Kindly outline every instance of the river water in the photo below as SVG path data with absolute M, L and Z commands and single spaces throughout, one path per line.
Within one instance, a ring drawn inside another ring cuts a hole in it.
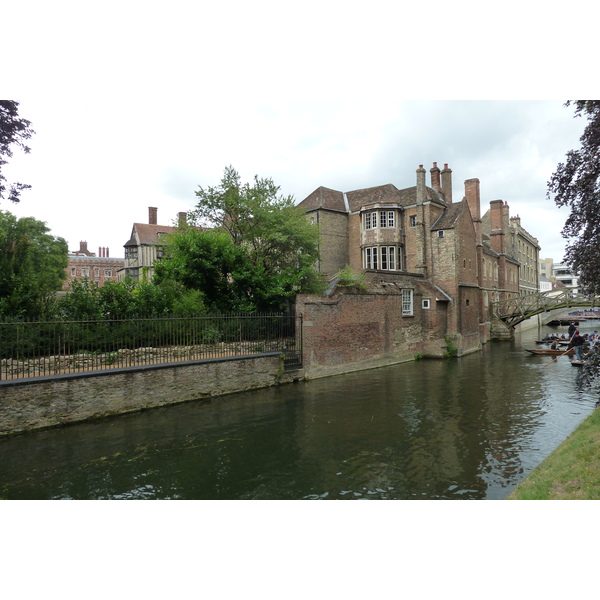
M 34 432 L 0 440 L 0 499 L 503 499 L 594 410 L 598 393 L 579 389 L 577 368 L 565 356 L 550 364 L 551 358 L 530 356 L 523 348 L 533 348 L 541 332 L 530 329 L 509 342 L 491 342 L 481 352 L 450 360 L 426 360 L 194 402 L 56 429 Z

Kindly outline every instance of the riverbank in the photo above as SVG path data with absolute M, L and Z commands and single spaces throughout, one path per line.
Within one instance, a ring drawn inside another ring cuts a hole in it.
M 537 467 L 531 473 L 506 499 L 512 500 L 563 500 L 576 499 L 587 500 L 600 499 L 600 410 L 596 409 L 560 446 Z

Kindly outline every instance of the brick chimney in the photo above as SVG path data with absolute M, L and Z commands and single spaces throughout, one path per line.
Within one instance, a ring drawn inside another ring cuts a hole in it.
M 480 181 L 476 178 L 465 180 L 465 196 L 473 219 L 480 219 Z
M 178 215 L 178 223 L 179 227 L 182 227 L 186 225 L 187 221 L 187 213 L 185 212 L 179 212 Z
M 417 204 L 423 204 L 425 199 L 425 195 L 426 179 L 425 181 L 426 172 L 422 165 L 420 165 L 416 172 L 417 174 L 417 181 L 416 200 Z
M 482 244 L 482 227 L 480 209 L 480 181 L 476 178 L 475 178 L 464 181 L 465 189 L 465 197 L 468 205 L 476 232 L 476 240 L 477 244 Z
M 154 225 L 158 224 L 157 223 L 157 208 L 155 207 L 149 207 L 149 224 Z
M 431 184 L 432 188 L 438 192 L 441 192 L 442 190 L 440 183 L 440 170 L 437 166 L 437 162 L 434 162 L 431 170 L 430 168 L 431 178 Z
M 505 234 L 503 224 L 505 211 L 504 207 L 505 205 L 502 200 L 495 200 L 490 202 L 490 245 L 495 252 L 502 254 L 505 252 Z
M 88 250 L 87 241 L 80 241 L 80 245 L 79 254 L 85 254 L 86 256 L 90 256 L 90 251 Z
M 449 203 L 452 203 L 452 170 L 448 168 L 448 164 L 444 164 L 444 168 L 441 172 L 442 192 L 446 201 Z

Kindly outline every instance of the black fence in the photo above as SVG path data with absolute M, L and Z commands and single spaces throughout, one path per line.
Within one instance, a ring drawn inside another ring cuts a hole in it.
M 302 365 L 301 316 L 269 314 L 222 314 L 206 316 L 156 316 L 102 320 L 28 322 L 24 321 L 0 322 L 0 379 L 11 379 L 203 359 L 254 355 L 266 352 L 282 352 L 285 368 L 298 368 Z

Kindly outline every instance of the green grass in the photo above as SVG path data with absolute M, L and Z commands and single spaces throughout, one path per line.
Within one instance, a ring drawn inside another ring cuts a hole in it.
M 600 410 L 595 410 L 580 426 L 509 495 L 507 499 L 535 500 L 586 499 L 600 499 Z

